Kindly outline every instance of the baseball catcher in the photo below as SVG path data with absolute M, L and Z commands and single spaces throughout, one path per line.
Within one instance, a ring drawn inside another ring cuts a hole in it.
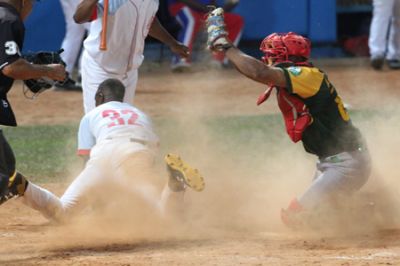
M 318 159 L 316 166 L 317 173 L 311 185 L 301 197 L 293 199 L 288 208 L 281 211 L 281 217 L 283 222 L 290 227 L 295 227 L 307 225 L 307 214 L 312 215 L 314 211 L 321 207 L 325 208 L 342 196 L 347 196 L 359 189 L 367 182 L 370 174 L 370 156 L 360 131 L 354 126 L 346 109 L 334 86 L 323 71 L 314 66 L 309 60 L 311 49 L 311 42 L 306 38 L 293 32 L 285 33 L 273 33 L 269 35 L 262 41 L 260 49 L 264 54 L 261 61 L 245 54 L 235 47 L 229 39 L 224 22 L 224 13 L 222 9 L 215 9 L 209 13 L 207 20 L 208 29 L 208 46 L 211 51 L 223 51 L 240 73 L 253 80 L 268 85 L 267 89 L 259 98 L 257 104 L 261 104 L 268 99 L 271 93 L 275 90 L 278 104 L 283 116 L 287 134 L 294 143 L 301 141 L 306 152 L 316 155 Z

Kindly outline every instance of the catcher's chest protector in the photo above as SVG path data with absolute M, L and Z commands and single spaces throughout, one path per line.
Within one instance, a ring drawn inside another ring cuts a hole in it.
M 276 88 L 277 92 L 277 97 L 278 105 L 282 113 L 284 120 L 287 133 L 293 142 L 297 142 L 302 139 L 302 135 L 305 130 L 307 126 L 311 124 L 312 120 L 311 113 L 310 115 L 309 110 L 305 104 L 300 98 L 290 94 L 284 89 L 281 89 L 276 87 L 272 87 L 259 97 L 257 104 L 259 105 L 268 99 L 270 95 L 273 88 Z

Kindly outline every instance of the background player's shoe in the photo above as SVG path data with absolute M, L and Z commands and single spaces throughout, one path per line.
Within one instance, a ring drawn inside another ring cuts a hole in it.
M 75 81 L 70 78 L 69 77 L 66 81 L 61 84 L 56 83 L 55 87 L 54 85 L 54 90 L 59 91 L 82 91 L 82 87 Z
M 0 205 L 7 201 L 7 200 L 12 198 L 14 197 L 23 196 L 25 192 L 28 185 L 28 181 L 26 179 L 22 174 L 18 173 L 17 173 L 10 177 L 8 184 L 8 187 L 2 195 L 0 195 Z
M 391 59 L 393 60 L 387 60 L 387 64 L 390 69 L 396 70 L 400 69 L 400 60 L 396 59 Z
M 374 56 L 372 57 L 371 58 L 371 62 L 370 60 L 371 65 L 373 68 L 373 69 L 377 70 L 381 70 L 383 66 L 384 62 L 384 57 L 382 56 Z
M 205 186 L 204 180 L 197 169 L 191 167 L 185 162 L 177 155 L 171 154 L 167 154 L 165 157 L 165 161 L 167 165 L 167 169 L 169 173 L 169 180 L 168 184 L 172 191 L 183 191 L 187 187 L 189 187 L 196 191 L 202 191 Z
M 175 73 L 180 73 L 189 72 L 191 67 L 191 64 L 185 60 L 181 59 L 182 60 L 178 60 L 178 61 L 171 64 L 171 70 Z

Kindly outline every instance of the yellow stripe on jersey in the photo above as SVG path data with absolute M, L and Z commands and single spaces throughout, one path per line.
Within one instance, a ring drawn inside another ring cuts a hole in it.
M 15 171 L 13 175 L 10 177 L 9 178 L 9 182 L 8 187 L 10 187 L 14 181 L 15 177 L 16 179 L 17 171 Z
M 292 87 L 292 92 L 298 95 L 303 98 L 308 98 L 315 95 L 319 91 L 321 86 L 324 79 L 324 73 L 320 72 L 318 68 L 304 67 L 295 66 L 293 67 L 288 67 L 287 70 L 291 81 Z

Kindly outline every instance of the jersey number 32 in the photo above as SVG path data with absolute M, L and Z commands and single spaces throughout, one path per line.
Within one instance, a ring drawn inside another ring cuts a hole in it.
M 128 109 L 123 109 L 125 110 L 104 110 L 102 113 L 102 117 L 106 118 L 106 117 L 110 119 L 111 121 L 108 125 L 109 128 L 114 126 L 121 125 L 140 125 L 135 122 L 139 118 L 138 114 L 133 111 Z

